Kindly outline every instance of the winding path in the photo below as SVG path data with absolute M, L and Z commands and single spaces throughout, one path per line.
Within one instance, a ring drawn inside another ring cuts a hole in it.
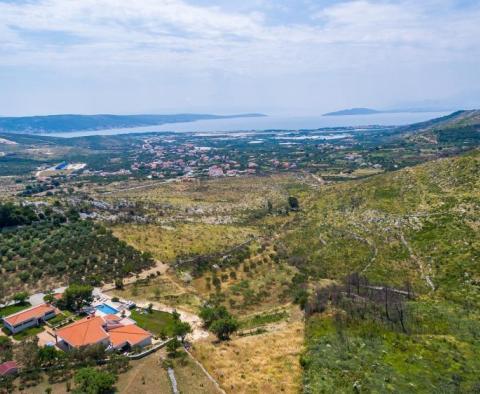
M 400 238 L 403 244 L 407 249 L 411 258 L 411 259 L 415 261 L 419 267 L 421 276 L 426 282 L 429 287 L 430 287 L 432 291 L 435 291 L 435 286 L 432 280 L 430 275 L 432 271 L 431 267 L 427 264 L 426 268 L 425 265 L 422 260 L 415 255 L 410 245 L 406 240 L 404 236 L 403 232 L 400 232 Z

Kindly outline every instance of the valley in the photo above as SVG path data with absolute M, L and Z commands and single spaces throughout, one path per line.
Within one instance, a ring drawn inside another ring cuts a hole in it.
M 168 345 L 114 373 L 118 392 L 172 392 L 171 369 L 182 392 L 270 393 L 375 392 L 474 392 L 478 387 L 478 334 L 480 266 L 480 122 L 479 111 L 468 111 L 409 127 L 340 128 L 333 130 L 243 132 L 236 134 L 166 133 L 70 138 L 2 134 L 0 164 L 0 267 L 2 274 L 0 301 L 6 309 L 18 304 L 18 293 L 31 294 L 79 284 L 86 285 L 114 306 L 128 301 L 136 305 L 129 316 L 139 325 L 155 335 L 155 340 L 187 340 L 172 350 Z M 42 374 L 27 392 L 64 392 L 73 379 L 57 382 Z M 177 310 L 180 322 L 188 323 L 192 332 L 176 335 L 169 332 Z M 34 331 L 23 340 L 13 339 L 14 356 L 39 332 Z M 61 163 L 85 163 L 84 167 L 44 170 Z M 6 383 L 14 385 L 20 393 L 24 375 Z M 100 370 L 108 369 L 113 357 L 108 356 Z M 19 356 L 16 360 L 25 369 L 25 360 Z M 79 373 L 73 363 L 69 375 Z

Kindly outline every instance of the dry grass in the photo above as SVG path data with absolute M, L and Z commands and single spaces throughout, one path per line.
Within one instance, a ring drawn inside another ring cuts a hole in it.
M 210 341 L 197 342 L 194 347 L 194 355 L 217 380 L 228 393 L 300 393 L 302 371 L 299 362 L 299 356 L 302 350 L 304 328 L 301 320 L 289 323 L 282 323 L 273 331 L 259 335 L 233 339 L 232 341 L 215 344 Z
M 319 173 L 319 176 L 324 177 L 336 178 L 337 177 L 345 179 L 355 179 L 375 175 L 379 174 L 384 172 L 384 170 L 380 168 L 380 169 L 369 167 L 365 168 L 361 168 L 355 169 L 352 173 L 343 172 L 343 169 L 324 171 Z
M 215 394 L 219 392 L 215 385 L 209 380 L 201 369 L 190 357 L 186 357 L 183 362 L 177 361 L 174 362 L 174 370 L 180 393 L 191 394 Z
M 257 313 L 270 310 L 287 302 L 287 298 L 286 293 L 290 286 L 292 277 L 295 275 L 296 269 L 283 262 L 276 263 L 269 257 L 273 250 L 269 248 L 263 252 L 253 256 L 244 262 L 236 269 L 230 268 L 223 271 L 219 271 L 216 275 L 220 278 L 225 274 L 229 276 L 227 280 L 222 280 L 221 287 L 221 291 L 225 296 L 225 300 L 224 304 L 232 313 L 241 317 L 247 313 Z M 209 272 L 202 276 L 192 281 L 192 286 L 200 297 L 207 299 L 215 293 L 215 289 L 212 285 L 208 288 L 208 278 L 210 278 L 210 283 L 212 283 L 213 274 Z M 229 274 L 234 271 L 236 275 L 236 279 L 232 279 Z
M 225 205 L 229 204 L 249 206 L 253 203 L 262 201 L 266 196 L 275 197 L 283 194 L 283 187 L 287 184 L 291 183 L 294 178 L 290 175 L 278 175 L 269 177 L 248 177 L 213 179 L 208 180 L 157 184 L 150 181 L 151 187 L 135 189 L 129 189 L 129 185 L 125 184 L 112 184 L 111 189 L 115 197 L 154 202 L 168 203 L 181 206 L 185 206 L 190 205 L 192 201 L 205 204 Z M 140 184 L 131 185 L 134 187 L 142 186 Z M 144 184 L 149 185 L 146 181 Z
M 141 360 L 131 362 L 132 369 L 120 376 L 116 386 L 120 394 L 140 393 L 145 394 L 170 394 L 172 391 L 166 370 L 161 365 L 160 357 L 165 357 L 164 351 L 160 351 Z M 183 393 L 196 394 L 213 394 L 217 393 L 216 388 L 199 367 L 193 362 L 187 358 L 184 363 L 174 361 L 174 370 L 178 385 L 179 390 Z
M 44 381 L 37 385 L 23 390 L 18 390 L 19 381 L 17 378 L 15 382 L 17 387 L 12 393 L 19 394 L 45 394 L 47 389 L 50 388 L 52 394 L 66 394 L 68 393 L 65 382 L 53 384 L 49 384 L 47 381 L 47 377 L 44 377 Z M 73 382 L 72 385 L 73 388 Z
M 179 224 L 172 227 L 152 225 L 120 225 L 113 228 L 114 235 L 140 250 L 150 252 L 157 259 L 166 262 L 174 261 L 178 256 L 192 254 L 208 254 L 221 251 L 227 248 L 242 243 L 257 232 L 254 228 L 247 227 L 224 225 L 214 225 L 197 223 L 195 224 Z
M 131 367 L 128 371 L 120 375 L 116 385 L 116 393 L 123 394 L 139 393 L 144 394 L 171 394 L 171 385 L 166 370 L 162 367 L 160 359 L 161 356 L 165 357 L 164 352 L 160 351 L 144 358 L 130 363 Z M 214 394 L 218 392 L 212 382 L 207 378 L 203 372 L 193 361 L 186 359 L 186 363 L 174 362 L 174 370 L 178 385 L 182 393 L 197 394 Z M 54 384 L 48 384 L 46 376 L 43 382 L 34 387 L 31 387 L 22 392 L 17 389 L 15 393 L 44 394 L 47 388 L 51 389 L 53 394 L 63 394 L 67 393 L 65 382 Z M 75 387 L 72 381 L 72 389 Z
M 197 180 L 186 182 L 179 182 L 163 183 L 150 181 L 146 182 L 130 181 L 114 183 L 98 188 L 92 187 L 89 192 L 98 198 L 114 203 L 125 200 L 134 201 L 141 204 L 150 218 L 162 224 L 181 223 L 231 224 L 238 223 L 247 218 L 254 212 L 265 208 L 268 200 L 276 207 L 285 206 L 289 194 L 287 189 L 299 181 L 290 175 L 283 175 L 281 176 L 233 178 L 223 179 Z
M 159 356 L 159 353 L 155 353 L 140 360 L 131 362 L 132 368 L 128 371 L 120 376 L 116 386 L 119 393 L 129 394 L 132 393 L 143 393 L 148 394 L 152 393 L 165 394 L 171 394 L 171 388 L 167 373 L 164 368 L 162 368 Z
M 23 190 L 24 184 L 15 182 L 16 178 L 17 179 L 21 177 L 9 176 L 0 176 L 0 202 L 7 201 L 16 195 Z

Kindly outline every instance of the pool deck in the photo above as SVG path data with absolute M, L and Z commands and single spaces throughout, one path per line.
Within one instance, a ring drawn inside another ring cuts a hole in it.
M 113 314 L 118 316 L 122 316 L 129 317 L 131 313 L 126 302 L 113 302 L 110 296 L 103 294 L 99 289 L 95 289 L 93 293 L 95 299 L 91 306 L 95 308 L 95 315 L 100 316 L 104 316 L 109 314 Z M 114 310 L 106 312 L 101 309 L 97 309 L 97 307 L 101 307 L 102 305 L 106 305 L 106 308 L 111 308 Z M 112 311 L 115 310 L 116 312 Z
M 119 310 L 110 305 L 105 303 L 103 303 L 96 305 L 95 308 L 98 312 L 100 312 L 104 314 L 110 314 L 115 315 L 119 313 Z

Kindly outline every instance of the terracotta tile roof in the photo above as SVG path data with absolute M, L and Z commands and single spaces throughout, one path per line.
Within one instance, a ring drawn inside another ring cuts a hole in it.
M 98 343 L 103 340 L 107 339 L 115 347 L 122 345 L 128 342 L 131 346 L 135 345 L 150 337 L 150 333 L 134 324 L 124 325 L 119 323 L 120 317 L 113 315 L 106 315 L 102 317 L 98 316 L 85 318 L 60 329 L 56 331 L 57 336 L 65 341 L 74 347 L 79 347 L 91 345 Z M 113 326 L 108 323 L 115 323 Z
M 118 321 L 122 320 L 122 318 L 118 316 L 111 314 L 107 314 L 109 315 L 104 315 L 103 318 L 104 319 L 107 321 Z
M 48 313 L 52 311 L 56 312 L 56 308 L 48 304 L 44 303 L 34 307 L 29 308 L 25 310 L 15 313 L 4 318 L 4 322 L 5 321 L 12 326 L 16 326 L 20 324 L 33 318 L 42 318 Z
M 17 365 L 15 361 L 8 361 L 1 364 L 0 365 L 0 376 L 10 373 L 15 370 L 17 369 Z
M 139 343 L 146 339 L 151 337 L 150 333 L 137 326 L 132 324 L 126 326 L 116 327 L 109 330 L 110 341 L 114 347 L 121 345 L 127 342 L 132 346 L 134 346 Z
M 100 317 L 87 317 L 57 330 L 56 334 L 72 346 L 77 347 L 92 345 L 109 338 L 108 334 L 103 327 L 105 321 Z

